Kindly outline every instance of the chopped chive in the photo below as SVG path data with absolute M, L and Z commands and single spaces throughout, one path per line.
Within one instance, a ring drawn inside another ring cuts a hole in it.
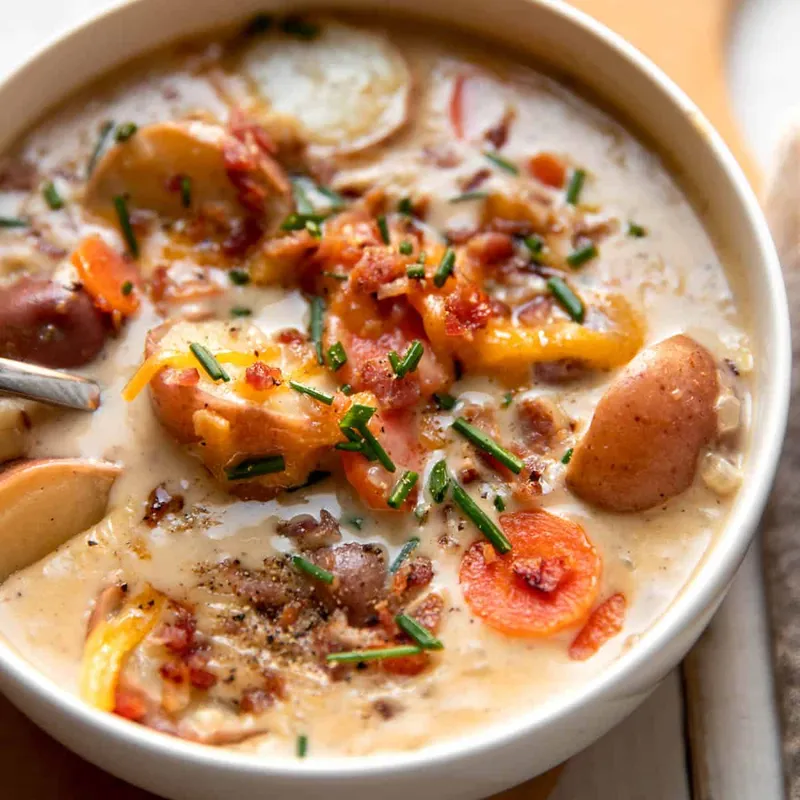
M 393 350 L 388 352 L 387 357 L 389 361 L 393 371 L 397 374 L 400 367 L 400 358 L 396 351 Z
M 503 554 L 509 552 L 512 548 L 511 544 L 496 523 L 492 520 L 488 516 L 458 483 L 452 483 L 453 498 L 462 511 L 476 526 L 490 542 L 498 553 Z
M 646 228 L 634 222 L 628 221 L 627 232 L 628 236 L 635 238 L 641 238 L 646 237 L 648 232 Z
M 346 524 L 352 525 L 354 527 L 358 530 L 362 529 L 364 521 L 364 517 L 352 517 L 346 520 L 345 519 Z
M 86 175 L 87 179 L 92 175 L 109 135 L 114 127 L 113 121 L 107 120 L 100 127 L 97 141 L 91 155 L 87 165 Z
M 29 227 L 30 223 L 28 221 L 21 218 L 13 217 L 0 217 L 0 228 L 20 228 Z
M 493 502 L 495 507 L 498 512 L 503 512 L 506 507 L 505 502 L 502 496 L 498 494 L 499 495 L 495 495 Z
M 180 188 L 181 202 L 183 207 L 188 209 L 191 205 L 192 189 L 192 182 L 190 177 L 186 176 L 182 176 L 180 180 Z
M 63 199 L 60 195 L 55 185 L 52 181 L 47 181 L 42 188 L 42 194 L 50 209 L 54 210 L 58 210 L 63 208 L 65 204 Z
M 230 313 L 232 317 L 246 317 L 252 315 L 252 311 L 250 308 L 243 306 L 235 306 L 230 309 Z
M 561 459 L 561 463 L 565 465 L 569 464 L 572 458 L 574 450 L 573 448 L 569 448 L 564 454 Z
M 203 368 L 212 380 L 217 381 L 230 382 L 230 377 L 213 355 L 205 346 L 196 342 L 190 343 L 190 349 Z
M 116 127 L 115 134 L 115 140 L 119 143 L 123 143 L 127 141 L 137 132 L 138 128 L 137 124 L 133 122 L 128 122 Z
M 233 268 L 228 271 L 229 280 L 234 284 L 238 286 L 243 286 L 249 284 L 251 280 L 250 273 L 246 270 L 237 268 Z
M 409 278 L 416 279 L 425 279 L 425 270 L 423 265 L 416 264 L 418 265 L 407 266 L 406 273 Z
M 501 403 L 501 407 L 505 409 L 509 407 L 513 400 L 513 392 L 509 391 L 504 394 L 503 399 Z
M 332 405 L 334 400 L 333 395 L 317 389 L 314 387 L 291 380 L 288 383 L 291 388 L 301 394 L 304 394 L 326 405 Z
M 324 364 L 322 336 L 323 337 L 325 303 L 323 298 L 319 296 L 315 296 L 311 299 L 310 308 L 310 318 L 309 331 L 317 356 L 317 360 L 320 365 Z
M 308 475 L 305 481 L 301 484 L 290 487 L 285 490 L 288 493 L 293 493 L 317 484 L 328 478 L 332 474 L 328 471 L 322 470 L 312 470 Z
M 476 446 L 493 457 L 502 464 L 510 469 L 514 474 L 518 474 L 522 471 L 524 464 L 521 459 L 501 446 L 490 437 L 460 416 L 453 422 L 452 427 L 459 433 Z
M 305 224 L 305 228 L 313 238 L 318 239 L 322 238 L 322 232 L 318 222 L 312 220 L 308 220 Z
M 434 393 L 433 398 L 439 408 L 443 410 L 452 410 L 455 406 L 457 402 L 457 399 L 448 393 Z
M 549 290 L 561 306 L 573 320 L 579 323 L 583 323 L 585 316 L 585 308 L 581 299 L 562 278 L 555 276 L 547 280 L 547 286 Z
M 390 508 L 399 509 L 405 501 L 418 480 L 419 476 L 417 472 L 406 470 L 392 489 L 387 500 L 387 504 Z
M 586 172 L 580 168 L 573 171 L 567 190 L 565 198 L 567 203 L 571 205 L 576 205 L 578 201 L 583 188 L 586 176 Z
M 334 449 L 347 452 L 363 452 L 363 442 L 359 441 L 347 441 L 334 444 Z
M 390 361 L 395 372 L 398 378 L 403 378 L 409 373 L 415 371 L 420 362 L 424 352 L 424 347 L 421 340 L 414 340 L 409 347 L 402 359 L 395 363 L 392 359 L 392 353 L 397 359 L 397 354 L 393 351 L 389 355 Z
M 274 20 L 272 16 L 265 13 L 259 13 L 254 16 L 247 24 L 242 32 L 244 36 L 248 37 L 255 36 L 265 33 L 272 27 Z
M 430 473 L 428 484 L 428 488 L 432 498 L 437 504 L 442 503 L 446 495 L 450 482 L 450 476 L 447 467 L 446 461 L 442 459 L 435 464 Z
M 382 239 L 385 245 L 389 245 L 391 240 L 387 221 L 385 215 L 380 215 L 377 219 L 377 225 Z
M 478 200 L 488 199 L 489 193 L 485 191 L 469 191 L 451 197 L 447 200 L 451 204 L 455 204 Z
M 131 222 L 126 198 L 122 195 L 118 195 L 113 198 L 114 204 L 122 232 L 124 238 L 130 253 L 133 258 L 138 258 L 139 252 L 139 246 Z
M 411 255 L 413 251 L 413 247 L 412 243 L 407 241 L 402 241 L 398 248 L 399 253 L 403 255 Z
M 405 197 L 398 201 L 397 210 L 398 212 L 406 216 L 413 216 L 413 208 L 411 199 L 409 197 Z
M 405 614 L 398 614 L 395 618 L 396 623 L 400 629 L 414 640 L 419 646 L 425 650 L 440 650 L 444 648 L 443 643 L 428 630 L 413 618 Z
M 415 655 L 423 652 L 422 647 L 409 645 L 389 648 L 335 653 L 328 654 L 325 659 L 330 663 L 356 663 Z
M 396 467 L 389 455 L 374 435 L 365 424 L 361 424 L 357 429 L 359 433 L 363 436 L 365 442 L 371 449 L 377 459 L 388 472 L 393 473 L 396 471 Z
M 320 273 L 323 277 L 332 279 L 343 282 L 348 280 L 349 275 L 333 272 L 327 271 L 323 271 Z
M 426 251 L 422 250 L 419 254 L 417 259 L 417 263 L 421 265 L 425 265 L 427 257 Z
M 318 566 L 312 562 L 298 555 L 293 555 L 291 560 L 294 567 L 312 577 L 328 585 L 332 584 L 334 580 L 334 575 L 330 572 Z
M 340 391 L 346 396 L 350 396 L 351 395 L 353 391 L 353 387 L 349 384 L 344 384 L 340 387 Z
M 307 223 L 312 222 L 318 225 L 324 222 L 325 216 L 323 215 L 310 213 L 306 214 L 296 213 L 293 212 L 288 215 L 281 224 L 280 229 L 284 231 L 298 231 L 306 229 Z
M 441 288 L 453 271 L 455 264 L 456 257 L 455 252 L 452 248 L 448 247 L 443 255 L 434 275 L 433 281 L 437 288 Z
M 297 739 L 296 751 L 298 758 L 305 758 L 307 754 L 308 750 L 308 737 L 305 735 L 299 735 Z
M 524 238 L 524 243 L 533 256 L 541 254 L 544 248 L 545 242 L 543 238 L 537 234 L 533 234 Z
M 599 255 L 599 251 L 594 243 L 589 243 L 573 251 L 566 256 L 566 261 L 568 265 L 574 269 L 582 266 Z
M 243 460 L 236 465 L 225 469 L 226 478 L 230 481 L 242 480 L 283 471 L 285 470 L 285 463 L 283 455 L 272 455 L 274 456 L 258 457 Z
M 334 190 L 328 187 L 318 185 L 316 188 L 318 192 L 328 199 L 330 202 L 330 206 L 332 210 L 341 210 L 346 204 L 345 198 Z
M 341 342 L 338 341 L 329 347 L 327 352 L 328 366 L 334 371 L 338 370 L 347 363 L 347 355 Z
M 367 423 L 377 410 L 375 407 L 367 406 L 358 403 L 354 403 L 345 414 L 339 424 L 341 430 L 347 430 Z
M 314 215 L 314 208 L 308 197 L 300 178 L 290 178 L 294 200 L 298 213 L 304 215 Z
M 389 571 L 391 574 L 395 574 L 411 554 L 420 544 L 420 539 L 417 537 L 412 537 L 403 545 L 397 556 L 390 566 Z
M 121 292 L 123 296 L 129 296 L 132 292 L 134 287 L 132 282 L 129 280 L 123 283 L 121 287 Z
M 314 39 L 320 34 L 321 30 L 320 26 L 305 20 L 301 17 L 296 15 L 291 15 L 284 18 L 280 24 L 281 31 L 287 35 L 291 35 L 306 41 Z
M 490 152 L 488 151 L 483 153 L 484 157 L 486 158 L 499 168 L 511 174 L 518 175 L 519 171 L 518 167 L 495 152 Z

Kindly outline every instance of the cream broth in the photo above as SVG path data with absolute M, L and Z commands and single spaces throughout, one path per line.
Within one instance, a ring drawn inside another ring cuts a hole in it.
M 147 585 L 192 608 L 198 629 L 214 644 L 207 668 L 218 681 L 219 699 L 209 705 L 196 697 L 180 711 L 190 733 L 237 729 L 227 746 L 293 757 L 298 736 L 307 736 L 311 755 L 359 755 L 388 750 L 411 750 L 509 719 L 579 685 L 603 670 L 662 614 L 685 585 L 725 521 L 730 499 L 709 487 L 702 467 L 687 490 L 649 510 L 619 514 L 584 503 L 566 487 L 564 458 L 586 432 L 596 405 L 622 368 L 587 370 L 570 384 L 537 379 L 511 382 L 470 369 L 448 389 L 459 404 L 427 414 L 431 425 L 443 431 L 466 410 L 490 409 L 501 441 L 509 446 L 522 436 L 516 410 L 530 398 L 549 398 L 571 422 L 544 454 L 535 505 L 581 525 L 603 559 L 596 605 L 617 592 L 627 599 L 624 629 L 584 662 L 569 658 L 569 647 L 582 624 L 542 638 L 517 638 L 492 629 L 470 610 L 458 581 L 461 559 L 480 533 L 450 501 L 438 506 L 422 491 L 417 505 L 427 516 L 369 509 L 338 470 L 323 483 L 265 500 L 232 498 L 160 424 L 146 390 L 128 403 L 121 393 L 142 362 L 147 333 L 164 321 L 165 309 L 143 291 L 139 308 L 97 358 L 78 371 L 102 385 L 102 407 L 93 415 L 60 412 L 35 421 L 27 436 L 26 457 L 80 457 L 113 461 L 124 467 L 111 493 L 108 517 L 43 559 L 12 575 L 0 587 L 0 634 L 35 667 L 70 692 L 78 692 L 88 623 L 97 596 L 111 584 Z M 719 257 L 695 213 L 656 157 L 610 117 L 525 65 L 494 59 L 470 41 L 392 26 L 388 39 L 405 60 L 413 80 L 410 120 L 386 140 L 354 154 L 332 151 L 328 142 L 310 143 L 310 158 L 325 161 L 330 187 L 349 197 L 378 187 L 395 203 L 405 196 L 426 196 L 425 230 L 459 232 L 480 226 L 484 194 L 533 180 L 511 174 L 485 158 L 484 133 L 513 108 L 501 158 L 519 166 L 536 153 L 553 152 L 588 175 L 581 197 L 584 230 L 597 234 L 599 257 L 565 275 L 580 294 L 609 289 L 623 296 L 645 321 L 644 347 L 683 332 L 709 350 L 743 409 L 723 445 L 711 445 L 733 472 L 740 466 L 749 399 L 747 377 L 752 359 L 742 317 Z M 291 538 L 277 532 L 277 522 L 324 509 L 340 522 L 342 541 L 385 545 L 391 563 L 411 536 L 421 539 L 415 555 L 431 558 L 435 575 L 425 591 L 440 594 L 445 606 L 437 636 L 444 644 L 424 671 L 413 677 L 351 668 L 334 680 L 318 663 L 280 661 L 262 637 L 257 608 L 216 589 L 203 570 L 234 559 L 257 571 L 265 558 L 297 550 Z M 67 102 L 21 141 L 12 156 L 33 164 L 58 187 L 67 207 L 51 211 L 38 191 L 0 190 L 0 214 L 35 219 L 39 237 L 67 254 L 93 231 L 122 253 L 127 245 L 118 227 L 84 206 L 84 172 L 103 120 L 135 121 L 139 127 L 188 117 L 225 123 L 232 103 L 254 107 L 247 66 L 253 40 L 223 40 L 182 46 L 128 67 Z M 231 326 L 253 325 L 268 337 L 290 327 L 306 332 L 310 319 L 308 296 L 298 285 L 235 286 L 216 264 L 207 277 L 222 293 L 172 306 L 165 316 L 228 319 L 231 307 L 244 306 L 252 313 Z M 10 281 L 20 270 L 75 277 L 68 256 L 42 254 L 25 229 L 0 230 L 0 265 Z M 270 706 L 243 715 L 219 688 L 238 663 L 241 672 L 280 669 L 286 689 Z M 489 516 L 497 518 L 493 500 L 499 492 L 511 512 L 527 506 L 511 493 L 506 477 L 483 467 L 467 489 Z M 427 487 L 432 465 L 445 456 L 455 473 L 477 460 L 462 440 L 452 437 L 425 452 L 419 487 Z M 142 521 L 151 491 L 160 484 L 184 498 L 183 509 L 151 525 Z M 142 240 L 140 269 L 146 278 L 168 257 L 170 235 L 153 229 Z M 161 683 L 149 660 L 155 645 L 145 643 L 128 656 L 126 668 L 150 689 Z M 463 138 L 452 135 L 452 96 L 457 80 L 465 80 Z M 494 299 L 515 308 L 518 284 L 488 281 Z M 555 258 L 566 255 L 572 246 L 555 230 L 548 242 Z M 452 202 L 485 169 L 476 199 Z M 202 252 L 180 251 L 187 269 L 208 264 Z M 538 187 L 564 214 L 563 190 Z M 629 220 L 647 229 L 641 239 L 628 234 Z M 336 392 L 338 379 L 328 374 L 318 386 Z M 243 380 L 244 367 L 232 366 L 231 377 Z

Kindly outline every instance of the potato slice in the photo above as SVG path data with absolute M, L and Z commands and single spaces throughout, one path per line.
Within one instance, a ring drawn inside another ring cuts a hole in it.
M 0 581 L 5 580 L 10 574 L 35 562 L 54 550 L 70 538 L 96 524 L 105 514 L 110 490 L 121 469 L 117 465 L 107 462 L 73 458 L 28 459 L 13 463 L 0 472 Z
M 300 122 L 312 144 L 340 152 L 356 152 L 385 139 L 404 124 L 408 114 L 411 76 L 402 54 L 381 35 L 338 23 L 325 21 L 319 36 L 310 41 L 303 41 L 278 33 L 259 38 L 242 56 L 242 68 L 255 84 L 256 90 L 274 112 L 293 117 Z
M 335 409 L 292 389 L 287 385 L 290 378 L 331 393 L 335 387 L 330 376 L 317 364 L 313 347 L 303 342 L 285 342 L 269 339 L 255 326 L 209 321 L 200 323 L 181 322 L 163 324 L 149 333 L 145 349 L 148 358 L 158 353 L 188 353 L 191 343 L 198 342 L 217 355 L 231 380 L 215 382 L 202 369 L 196 385 L 187 385 L 180 368 L 160 370 L 151 381 L 150 390 L 157 416 L 168 431 L 198 457 L 227 490 L 241 497 L 267 500 L 284 489 L 303 484 L 312 471 L 323 466 L 332 453 L 332 445 L 342 438 Z M 225 470 L 247 460 L 282 455 L 285 468 L 275 472 L 246 480 L 230 480 Z M 280 384 L 259 391 L 246 382 L 247 365 L 258 361 L 280 370 Z
M 222 211 L 228 218 L 241 217 L 244 210 L 237 187 L 231 180 L 226 169 L 226 147 L 233 151 L 243 146 L 226 128 L 216 124 L 199 121 L 157 123 L 144 127 L 124 143 L 117 144 L 108 151 L 94 170 L 86 189 L 85 204 L 91 211 L 115 220 L 116 214 L 113 201 L 115 196 L 126 195 L 131 209 L 147 209 L 167 218 L 179 218 L 187 214 L 180 188 L 175 181 L 183 175 L 191 180 L 191 210 L 213 207 Z M 247 174 L 267 196 L 265 215 L 278 223 L 292 210 L 290 185 L 278 164 L 264 154 L 259 153 L 258 168 Z
M 574 449 L 566 477 L 568 487 L 585 502 L 613 511 L 639 511 L 653 507 L 686 490 L 693 481 L 701 449 L 712 440 L 716 432 L 715 403 L 719 390 L 716 366 L 710 353 L 691 338 L 679 334 L 647 348 L 624 369 L 601 398 L 587 433 Z

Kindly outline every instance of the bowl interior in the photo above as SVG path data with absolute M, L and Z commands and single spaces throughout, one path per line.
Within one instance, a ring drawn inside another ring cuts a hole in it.
M 435 5 L 426 0 L 342 0 L 314 3 L 313 8 L 371 10 L 417 16 L 475 31 L 501 47 L 510 47 L 550 66 L 559 76 L 595 95 L 661 151 L 724 253 L 737 254 L 731 273 L 737 293 L 748 298 L 756 363 L 751 439 L 742 485 L 725 530 L 698 569 L 698 573 L 665 614 L 637 644 L 608 669 L 571 694 L 508 721 L 501 730 L 491 729 L 414 753 L 304 762 L 303 773 L 323 775 L 398 771 L 420 763 L 462 758 L 477 750 L 498 747 L 510 739 L 543 730 L 557 719 L 579 714 L 581 708 L 601 698 L 645 692 L 677 662 L 698 632 L 697 623 L 710 615 L 744 555 L 766 499 L 782 441 L 787 409 L 790 360 L 788 316 L 778 261 L 757 202 L 729 152 L 692 103 L 632 47 L 583 14 L 555 0 L 443 0 Z M 50 45 L 0 87 L 0 151 L 50 107 L 95 76 L 149 49 L 265 10 L 296 9 L 296 5 L 266 0 L 242 0 L 224 5 L 216 0 L 195 0 L 190 5 L 162 0 L 133 0 Z M 292 773 L 294 765 L 204 748 L 164 737 L 88 708 L 30 668 L 0 641 L 0 672 L 5 686 L 41 696 L 64 715 L 143 747 L 157 747 L 184 759 L 237 765 L 242 769 Z

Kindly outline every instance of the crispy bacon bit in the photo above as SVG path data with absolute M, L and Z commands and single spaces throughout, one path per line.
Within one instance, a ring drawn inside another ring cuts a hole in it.
M 512 569 L 514 574 L 522 580 L 529 587 L 545 593 L 551 593 L 556 590 L 568 571 L 568 566 L 563 558 L 558 557 L 550 558 L 536 557 L 534 558 L 521 558 L 514 560 Z
M 373 702 L 373 707 L 377 714 L 384 720 L 390 720 L 402 709 L 397 702 L 388 698 L 379 698 Z
M 189 680 L 189 668 L 187 663 L 173 659 L 162 663 L 159 668 L 159 673 L 163 680 L 171 682 L 180 685 L 187 683 Z
M 0 190 L 9 192 L 16 191 L 31 191 L 35 188 L 38 181 L 38 173 L 36 167 L 30 162 L 19 160 L 5 159 L 0 164 Z
M 385 247 L 367 247 L 364 251 L 362 256 L 351 272 L 350 283 L 354 290 L 365 293 L 376 293 L 382 287 L 398 278 L 405 276 L 406 259 L 398 253 L 392 251 Z
M 469 485 L 479 479 L 480 474 L 477 468 L 472 462 L 459 469 L 458 476 L 461 483 L 465 485 Z
M 491 175 L 491 171 L 487 168 L 483 168 L 473 174 L 460 183 L 460 187 L 463 192 L 470 192 L 479 188 Z
M 569 656 L 574 660 L 585 660 L 595 654 L 600 647 L 622 630 L 627 606 L 625 595 L 618 593 L 613 595 L 606 600 L 592 612 L 584 626 L 577 635 L 569 649 Z
M 262 361 L 258 361 L 246 368 L 245 375 L 245 382 L 252 388 L 259 391 L 266 391 L 282 384 L 281 380 L 282 374 L 280 369 L 269 365 Z
M 468 225 L 464 226 L 447 228 L 445 235 L 448 243 L 456 245 L 465 244 L 475 236 L 477 232 L 477 228 L 475 226 Z
M 115 694 L 115 702 L 114 713 L 127 719 L 137 722 L 143 720 L 147 713 L 147 706 L 142 693 L 120 687 L 117 687 Z
M 392 584 L 392 594 L 401 597 L 414 590 L 425 587 L 432 581 L 434 574 L 432 563 L 428 557 L 420 556 L 412 559 L 403 564 L 394 576 Z
M 217 676 L 205 668 L 189 666 L 189 681 L 194 688 L 202 690 L 207 690 L 213 687 L 217 682 Z
M 438 633 L 440 626 L 445 604 L 443 598 L 439 594 L 432 592 L 424 597 L 408 614 L 425 628 L 433 633 Z
M 211 271 L 207 268 L 196 266 L 188 272 L 177 265 L 171 268 L 161 264 L 156 268 L 150 281 L 150 295 L 155 303 L 179 303 L 193 301 L 221 294 L 223 290 L 213 279 Z
M 439 168 L 445 169 L 457 167 L 462 161 L 462 157 L 452 148 L 445 144 L 441 144 L 423 148 L 422 154 L 425 161 Z
M 415 655 L 386 659 L 380 662 L 380 666 L 382 670 L 391 674 L 406 676 L 414 676 L 420 673 L 426 669 L 430 662 L 430 656 L 428 652 L 423 652 Z
M 200 377 L 199 372 L 196 368 L 175 369 L 169 368 L 163 372 L 164 381 L 172 385 L 176 385 L 186 387 L 196 386 L 199 382 Z
M 281 344 L 292 345 L 305 345 L 307 338 L 305 334 L 295 328 L 287 328 L 279 331 L 276 335 L 276 341 Z
M 279 522 L 277 528 L 278 534 L 297 540 L 297 544 L 300 549 L 314 550 L 337 543 L 341 537 L 339 523 L 327 510 L 322 509 L 319 520 L 309 514 L 298 515 L 289 520 Z
M 502 118 L 499 123 L 486 131 L 484 138 L 493 145 L 495 149 L 500 149 L 506 144 L 510 130 L 510 126 L 514 119 L 516 114 L 513 108 L 507 108 Z
M 550 317 L 554 307 L 554 302 L 552 296 L 548 295 L 539 295 L 523 306 L 518 314 L 518 319 L 521 324 L 530 327 L 541 327 L 546 324 Z
M 231 258 L 241 258 L 246 255 L 248 251 L 258 243 L 264 232 L 260 221 L 253 217 L 246 217 L 241 219 L 236 219 L 231 222 L 230 233 L 223 241 L 221 247 L 224 254 Z
M 398 379 L 395 375 L 387 358 L 368 359 L 359 369 L 357 382 L 358 386 L 364 390 L 373 392 L 384 409 L 400 409 L 409 407 L 415 404 L 420 396 L 420 385 L 413 374 Z
M 241 711 L 245 713 L 257 714 L 262 713 L 276 703 L 274 695 L 262 688 L 248 688 L 243 691 L 239 702 Z
M 534 367 L 534 375 L 537 381 L 553 384 L 563 384 L 573 382 L 584 378 L 591 372 L 591 368 L 581 361 L 574 359 L 563 359 L 556 361 L 537 363 Z
M 172 621 L 162 624 L 154 638 L 171 652 L 181 656 L 188 656 L 195 645 L 196 621 L 190 610 L 183 606 L 175 604 Z
M 460 283 L 452 293 L 448 295 L 445 304 L 445 331 L 448 336 L 463 336 L 471 340 L 473 331 L 486 327 L 492 312 L 489 297 L 475 285 Z
M 516 404 L 517 414 L 521 424 L 525 446 L 534 452 L 543 453 L 554 444 L 559 431 L 565 427 L 565 418 L 563 412 L 549 399 L 542 397 L 526 397 Z
M 487 267 L 507 260 L 513 256 L 515 251 L 513 239 L 507 234 L 491 231 L 474 235 L 468 242 L 467 249 L 468 255 Z
M 530 175 L 540 182 L 548 186 L 555 188 L 562 188 L 566 178 L 566 166 L 563 160 L 553 154 L 544 152 L 532 157 L 528 163 L 528 168 Z
M 232 135 L 241 142 L 245 144 L 253 144 L 258 150 L 267 155 L 276 155 L 277 147 L 265 129 L 248 118 L 240 108 L 234 108 L 231 112 L 228 126 Z
M 143 520 L 149 527 L 155 527 L 163 520 L 166 515 L 179 513 L 184 508 L 184 498 L 181 494 L 172 495 L 163 484 L 154 488 L 149 495 L 145 515 Z

